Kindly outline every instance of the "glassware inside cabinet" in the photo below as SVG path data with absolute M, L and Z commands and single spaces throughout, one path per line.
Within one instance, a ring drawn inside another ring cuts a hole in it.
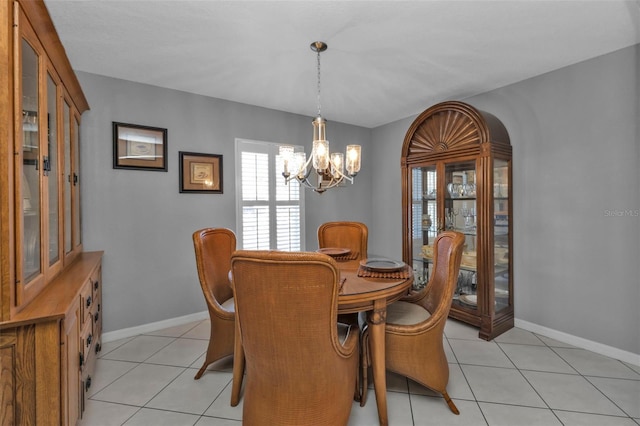
M 456 291 L 454 297 L 454 301 L 469 309 L 477 309 L 477 222 L 477 206 L 476 202 L 477 188 L 475 161 L 447 164 L 445 168 L 446 191 L 445 198 L 445 228 L 463 233 L 465 237 L 465 241 Z

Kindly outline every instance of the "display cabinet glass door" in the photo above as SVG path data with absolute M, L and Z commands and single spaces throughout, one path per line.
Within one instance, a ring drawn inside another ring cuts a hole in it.
M 511 251 L 509 238 L 510 220 L 511 220 L 509 212 L 510 202 L 510 180 L 509 176 L 510 164 L 508 160 L 495 159 L 493 163 L 493 207 L 494 221 L 493 232 L 495 307 L 495 311 L 498 312 L 510 306 L 509 282 L 510 268 L 510 251 Z
M 48 223 L 49 266 L 51 267 L 61 260 L 60 239 L 60 176 L 59 169 L 58 140 L 57 87 L 56 83 L 50 74 L 47 74 L 47 149 L 48 153 L 45 172 L 48 176 L 48 203 L 49 201 L 48 214 L 49 218 Z
M 22 133 L 22 164 L 20 164 L 21 178 L 16 181 L 23 182 L 18 192 L 21 196 L 20 203 L 22 214 L 22 246 L 21 261 L 22 269 L 19 280 L 25 285 L 35 279 L 42 273 L 41 250 L 41 184 L 39 128 L 40 117 L 39 110 L 39 55 L 27 40 L 21 39 L 21 75 Z
M 465 240 L 457 286 L 454 296 L 453 304 L 462 306 L 467 309 L 476 310 L 478 305 L 478 262 L 477 258 L 478 232 L 478 219 L 476 167 L 476 161 L 453 163 L 446 164 L 444 172 L 444 228 L 465 234 Z
M 412 235 L 412 257 L 414 273 L 414 288 L 419 289 L 425 286 L 429 278 L 432 265 L 432 255 L 425 252 L 432 244 L 438 232 L 439 214 L 437 201 L 438 187 L 437 170 L 435 165 L 412 168 L 412 201 L 411 205 L 412 211 L 411 219 Z

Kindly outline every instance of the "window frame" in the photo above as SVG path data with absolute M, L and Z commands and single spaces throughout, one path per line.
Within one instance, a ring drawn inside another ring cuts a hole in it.
M 276 167 L 278 159 L 279 146 L 287 144 L 239 138 L 235 138 L 236 209 L 236 228 L 237 244 L 239 249 L 244 249 L 244 233 L 243 208 L 248 205 L 269 206 L 269 250 L 277 250 L 277 207 L 298 205 L 300 213 L 300 240 L 299 244 L 301 252 L 306 250 L 305 225 L 305 193 L 304 188 L 300 187 L 298 200 L 277 200 L 277 187 L 284 187 L 284 178 Z M 268 153 L 268 180 L 269 196 L 267 200 L 252 200 L 244 201 L 243 196 L 242 173 L 242 152 Z M 300 186 L 296 181 L 286 184 Z M 296 150 L 302 150 L 303 146 L 295 146 Z

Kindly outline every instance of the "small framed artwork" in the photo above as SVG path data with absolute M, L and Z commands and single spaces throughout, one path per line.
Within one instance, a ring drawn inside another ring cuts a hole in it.
M 180 193 L 206 193 L 219 194 L 223 193 L 223 182 L 222 155 L 187 152 L 179 151 L 180 181 Z
M 167 129 L 132 124 L 113 122 L 113 169 L 127 169 L 157 171 L 167 171 Z

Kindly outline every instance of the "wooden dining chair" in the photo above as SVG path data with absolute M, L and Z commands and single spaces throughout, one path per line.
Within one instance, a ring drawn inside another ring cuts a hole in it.
M 353 266 L 357 268 L 361 260 L 367 258 L 368 234 L 368 228 L 364 223 L 347 221 L 336 221 L 322 224 L 318 229 L 318 240 L 319 248 L 347 248 L 351 250 L 348 260 Z
M 195 376 L 195 379 L 199 379 L 210 364 L 234 353 L 234 334 L 235 312 L 233 293 L 229 280 L 231 254 L 236 250 L 236 237 L 232 230 L 222 228 L 206 228 L 194 232 L 192 236 L 199 280 L 209 312 L 210 320 L 210 335 L 208 347 L 204 363 Z
M 339 271 L 335 260 L 318 253 L 238 250 L 231 258 L 232 281 L 236 305 L 237 324 L 244 357 L 244 364 L 237 354 L 234 360 L 234 385 L 242 381 L 242 371 L 235 365 L 245 365 L 242 425 L 325 425 L 329 426 L 346 425 L 350 415 L 358 371 L 359 345 L 359 328 L 337 323 L 337 306 L 339 287 Z M 232 393 L 240 392 L 240 386 L 234 386 Z
M 463 234 L 452 231 L 444 231 L 437 236 L 434 245 L 434 267 L 428 283 L 424 288 L 401 299 L 387 306 L 385 334 L 385 359 L 386 369 L 407 377 L 426 387 L 442 394 L 452 412 L 459 415 L 459 411 L 449 396 L 446 389 L 449 377 L 449 368 L 443 345 L 443 334 L 456 286 L 465 238 Z M 367 384 L 366 372 L 370 362 L 368 344 L 368 333 L 366 325 L 363 331 L 363 346 L 367 348 L 363 358 L 363 390 L 361 398 L 361 406 L 366 402 Z

